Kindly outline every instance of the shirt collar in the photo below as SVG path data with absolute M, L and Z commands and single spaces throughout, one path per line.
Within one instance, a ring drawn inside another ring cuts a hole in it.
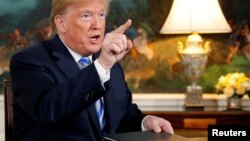
M 74 51 L 66 45 L 62 39 L 61 39 L 59 35 L 59 38 L 68 50 L 74 59 L 76 63 L 77 62 L 82 58 L 82 57 L 83 56 L 78 53 Z M 92 55 L 88 56 L 88 57 L 92 63 Z

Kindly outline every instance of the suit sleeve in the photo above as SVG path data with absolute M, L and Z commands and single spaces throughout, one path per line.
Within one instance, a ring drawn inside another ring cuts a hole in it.
M 132 94 L 128 87 L 124 77 L 124 73 L 120 65 L 118 63 L 117 67 L 118 67 L 123 78 L 126 96 L 126 111 L 125 115 L 122 120 L 118 129 L 117 132 L 126 132 L 137 131 L 141 131 L 141 125 L 142 121 L 145 116 L 138 107 L 137 104 L 133 103 L 132 102 Z

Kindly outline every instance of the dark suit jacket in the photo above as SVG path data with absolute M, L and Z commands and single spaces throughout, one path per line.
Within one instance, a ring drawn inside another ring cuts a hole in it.
M 14 130 L 16 140 L 29 141 L 62 141 L 66 140 L 83 141 L 88 141 L 101 140 L 101 133 L 97 115 L 94 105 L 94 102 L 104 95 L 106 123 L 106 133 L 114 133 L 141 130 L 141 124 L 143 116 L 137 105 L 132 104 L 132 96 L 124 79 L 124 74 L 118 62 L 112 67 L 109 81 L 105 83 L 105 90 L 102 86 L 96 69 L 93 63 L 81 71 L 77 64 L 57 35 L 51 40 L 42 42 L 36 46 L 30 47 L 16 54 L 11 58 L 10 67 L 11 76 L 13 81 L 14 105 Z

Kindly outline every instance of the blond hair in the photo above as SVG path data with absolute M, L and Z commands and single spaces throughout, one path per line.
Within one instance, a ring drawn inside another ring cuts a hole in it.
M 86 1 L 84 0 L 52 0 L 52 5 L 50 19 L 50 24 L 51 30 L 49 35 L 50 37 L 54 36 L 57 32 L 56 26 L 54 22 L 54 19 L 56 15 L 61 15 L 65 13 L 68 7 L 69 7 L 77 2 Z M 110 3 L 113 0 L 104 0 L 106 1 L 106 5 L 107 11 L 108 11 Z

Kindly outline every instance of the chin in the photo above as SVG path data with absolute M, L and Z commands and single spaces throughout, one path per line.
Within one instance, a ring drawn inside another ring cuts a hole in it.
M 100 52 L 101 46 L 99 45 L 93 45 L 95 46 L 91 46 L 89 49 L 89 51 L 92 53 L 90 54 L 97 53 L 99 50 Z

